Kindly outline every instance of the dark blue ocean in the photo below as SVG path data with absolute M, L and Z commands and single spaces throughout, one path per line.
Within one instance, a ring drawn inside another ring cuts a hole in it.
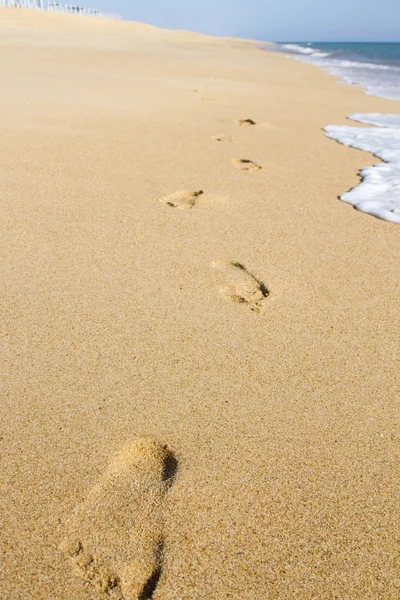
M 344 80 L 348 84 L 361 86 L 365 89 L 366 93 L 392 99 L 400 99 L 400 43 L 336 42 L 311 42 L 307 43 L 301 42 L 282 42 L 275 45 L 273 49 L 293 56 L 321 67 Z

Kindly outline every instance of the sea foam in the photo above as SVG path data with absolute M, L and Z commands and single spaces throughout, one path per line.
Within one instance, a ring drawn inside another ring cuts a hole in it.
M 363 181 L 356 187 L 342 195 L 340 199 L 351 204 L 357 209 L 393 223 L 400 223 L 400 115 L 371 113 L 373 114 L 353 114 L 349 118 L 358 122 L 375 126 L 366 128 L 346 126 L 338 126 L 330 125 L 325 128 L 327 136 L 345 145 L 372 153 L 385 162 L 363 168 L 360 172 Z
M 304 55 L 311 57 L 318 58 L 324 58 L 329 56 L 329 53 L 323 52 L 317 49 L 314 49 L 310 47 L 306 47 L 300 46 L 296 44 L 284 44 L 282 47 L 285 51 L 290 53 Z
M 384 162 L 371 167 L 365 167 L 360 172 L 362 182 L 356 187 L 340 196 L 341 200 L 351 204 L 357 209 L 393 223 L 400 223 L 400 115 L 371 113 L 373 114 L 353 114 L 348 118 L 373 127 L 338 126 L 330 125 L 325 128 L 327 136 L 345 145 L 372 153 Z M 338 77 L 345 83 L 362 87 L 366 93 L 400 101 L 400 66 L 398 57 L 389 64 L 376 63 L 376 51 L 366 53 L 360 61 L 357 48 L 350 48 L 345 45 L 328 45 L 329 51 L 317 47 L 310 43 L 306 45 L 292 44 L 276 44 L 273 49 L 293 58 L 316 65 Z M 369 57 L 373 61 L 363 60 Z

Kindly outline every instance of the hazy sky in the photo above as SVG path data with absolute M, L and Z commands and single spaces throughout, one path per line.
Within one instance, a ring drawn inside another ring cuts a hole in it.
M 276 41 L 296 40 L 313 41 L 359 41 L 400 41 L 400 0 L 81 0 L 81 4 L 90 7 L 118 11 L 127 19 L 142 21 L 163 27 L 188 29 L 216 34 L 256 37 L 260 39 Z

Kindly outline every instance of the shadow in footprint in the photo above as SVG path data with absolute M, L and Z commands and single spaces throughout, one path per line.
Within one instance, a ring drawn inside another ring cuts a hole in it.
M 248 127 L 256 125 L 256 123 L 254 120 L 250 119 L 242 119 L 244 120 L 239 120 L 237 121 L 240 126 Z
M 262 167 L 254 162 L 248 159 L 233 159 L 233 161 L 236 167 L 243 171 L 248 172 L 253 172 L 257 171 L 262 170 Z
M 193 192 L 194 191 L 183 190 L 168 195 L 160 199 L 160 202 L 164 204 L 173 208 L 177 208 L 181 210 L 187 210 L 193 208 L 195 205 L 198 197 L 204 193 L 202 190 Z
M 138 600 L 151 600 L 158 585 L 162 572 L 162 568 L 164 548 L 164 542 L 161 542 L 157 551 L 158 561 L 158 565 L 145 584 L 142 591 L 138 597 Z
M 222 273 L 224 284 L 220 289 L 220 293 L 229 301 L 248 305 L 251 310 L 258 313 L 265 313 L 265 300 L 269 297 L 270 293 L 266 285 L 251 273 L 247 269 L 244 265 L 238 262 L 231 262 L 213 261 L 212 267 Z
M 163 466 L 162 479 L 168 486 L 171 486 L 173 482 L 177 472 L 178 467 L 178 463 L 175 456 L 172 452 L 168 452 L 164 459 Z
M 162 574 L 165 544 L 163 526 L 165 496 L 175 477 L 178 465 L 174 454 L 168 446 L 150 438 L 143 438 L 126 447 L 110 464 L 107 470 L 97 483 L 90 491 L 85 501 L 77 507 L 68 524 L 68 532 L 59 549 L 69 558 L 74 569 L 94 590 L 98 598 L 104 598 L 111 595 L 119 600 L 151 600 Z
M 216 135 L 212 137 L 213 140 L 219 142 L 226 142 L 231 143 L 234 141 L 232 137 L 222 134 L 220 135 Z

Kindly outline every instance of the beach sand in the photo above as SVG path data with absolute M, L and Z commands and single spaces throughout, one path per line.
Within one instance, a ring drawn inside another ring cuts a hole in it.
M 400 597 L 399 542 L 399 227 L 356 211 L 336 198 L 358 182 L 357 170 L 378 161 L 371 156 L 326 139 L 322 126 L 343 123 L 352 112 L 399 112 L 400 104 L 364 95 L 360 89 L 345 86 L 316 68 L 259 49 L 250 42 L 159 30 L 145 25 L 15 9 L 0 9 L 0 245 L 2 288 L 0 297 L 1 357 L 0 596 L 2 600 L 149 600 L 329 600 L 394 600 Z

